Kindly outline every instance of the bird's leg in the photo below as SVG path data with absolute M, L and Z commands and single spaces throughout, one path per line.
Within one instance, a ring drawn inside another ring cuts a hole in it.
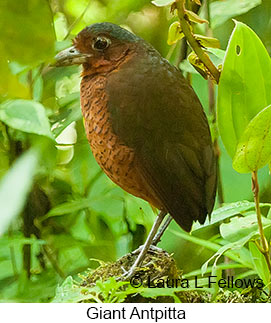
M 157 217 L 146 240 L 136 260 L 128 272 L 125 273 L 121 278 L 126 280 L 131 278 L 134 274 L 136 270 L 136 268 L 140 266 L 146 255 L 158 230 L 167 212 L 161 210 Z
M 156 251 L 161 251 L 162 249 L 156 246 L 160 241 L 163 234 L 173 219 L 169 214 L 165 222 L 160 229 L 156 234 L 153 239 L 151 244 L 149 248 L 149 251 L 158 252 Z M 143 245 L 142 245 L 135 250 L 130 253 L 134 255 L 136 254 L 139 254 L 142 249 L 145 246 Z
M 166 219 L 164 224 L 162 225 L 160 229 L 156 234 L 153 239 L 151 244 L 152 246 L 156 246 L 160 241 L 163 234 L 173 219 L 169 214 L 167 218 L 168 219 Z
M 161 248 L 156 247 L 156 246 L 160 241 L 163 234 L 173 219 L 169 214 L 164 224 L 163 223 L 160 229 L 156 234 L 153 239 L 151 244 L 149 248 L 149 251 L 161 251 Z M 131 252 L 133 253 L 131 254 L 139 254 L 143 247 L 143 245 L 142 245 L 135 250 Z

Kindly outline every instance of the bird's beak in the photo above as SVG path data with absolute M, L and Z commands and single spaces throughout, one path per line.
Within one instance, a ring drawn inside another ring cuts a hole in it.
M 92 56 L 91 54 L 83 53 L 79 51 L 74 47 L 76 46 L 72 46 L 58 53 L 55 57 L 55 61 L 54 66 L 66 66 L 80 64 L 87 62 L 87 59 L 91 57 Z

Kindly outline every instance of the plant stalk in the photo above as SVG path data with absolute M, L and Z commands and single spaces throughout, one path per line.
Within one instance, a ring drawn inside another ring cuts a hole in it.
M 186 13 L 185 12 L 185 0 L 176 0 L 176 6 L 182 30 L 189 44 L 194 51 L 198 57 L 206 67 L 209 72 L 217 83 L 219 82 L 220 73 L 216 67 L 212 62 L 207 54 L 205 53 L 200 45 L 196 39 L 193 33 L 190 28 Z
M 268 268 L 270 273 L 271 273 L 271 265 L 269 253 L 269 246 L 265 236 L 263 227 L 261 215 L 259 201 L 259 187 L 258 180 L 257 171 L 253 171 L 252 174 L 252 190 L 254 195 L 254 199 L 256 212 L 260 237 L 261 244 L 261 248 L 259 248 L 259 249 L 265 257 Z
M 218 202 L 221 207 L 224 202 L 224 198 L 222 180 L 221 174 L 220 159 L 221 152 L 220 149 L 218 142 L 218 132 L 217 119 L 215 105 L 216 98 L 215 97 L 215 89 L 214 84 L 209 78 L 208 82 L 208 86 L 209 108 L 209 112 L 212 117 L 212 126 L 215 132 L 215 136 L 213 146 L 214 144 L 214 149 L 215 153 L 217 169 L 217 190 Z M 211 1 L 207 0 L 204 2 L 205 8 L 207 22 L 208 20 L 210 24 L 206 24 L 205 29 L 207 38 L 208 37 L 213 37 L 213 32 L 210 26 L 211 26 L 210 7 L 210 2 Z

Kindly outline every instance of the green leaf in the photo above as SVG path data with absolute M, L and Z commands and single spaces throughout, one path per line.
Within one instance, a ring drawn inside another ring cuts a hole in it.
M 218 249 L 216 253 L 203 264 L 201 270 L 202 270 L 202 274 L 205 274 L 208 268 L 208 265 L 211 260 L 215 259 L 214 263 L 214 267 L 218 266 L 217 265 L 217 262 L 222 255 L 224 254 L 228 257 L 237 262 L 245 266 L 245 267 L 249 267 L 252 265 L 247 261 L 246 257 L 240 257 L 240 255 L 237 256 L 235 253 L 235 249 L 239 249 L 243 247 L 253 236 L 253 233 L 252 233 L 247 236 L 246 236 L 235 242 L 224 245 Z
M 263 44 L 256 34 L 248 27 L 242 23 L 237 22 L 228 46 L 218 87 L 217 115 L 220 134 L 227 151 L 232 158 L 234 156 L 238 142 L 251 119 L 265 107 L 271 104 L 271 60 Z
M 57 287 L 56 292 L 56 294 L 52 302 L 55 303 L 73 303 L 81 301 L 84 299 L 84 295 L 81 292 L 80 287 L 79 289 L 73 280 L 72 276 L 68 276 L 65 280 L 62 285 Z
M 39 103 L 34 101 L 18 99 L 19 100 L 12 100 L 6 101 L 0 105 L 0 120 L 9 126 L 15 129 L 25 132 L 29 133 L 33 133 L 46 136 L 54 140 L 54 138 L 50 129 L 50 124 L 45 111 L 44 107 Z
M 76 283 L 70 275 L 65 280 L 62 285 L 57 287 L 56 295 L 52 302 L 55 303 L 78 303 L 84 301 L 99 303 L 105 302 L 106 303 L 120 303 L 124 301 L 126 297 L 130 294 L 134 294 L 142 291 L 143 288 L 139 288 L 137 289 L 130 286 L 128 282 L 116 281 L 115 277 L 111 277 L 105 281 L 96 281 L 95 286 L 91 287 L 80 286 L 77 282 Z M 122 287 L 127 284 L 127 289 Z
M 218 39 L 211 37 L 207 37 L 202 35 L 194 34 L 195 37 L 202 47 L 218 48 L 220 47 L 220 43 Z
M 54 44 L 55 38 L 52 20 L 52 16 L 49 1 L 45 0 L 22 0 L 18 1 L 2 0 L 0 2 L 0 53 L 1 51 L 0 68 L 1 74 L 6 76 L 0 78 L 0 95 L 26 99 L 30 98 L 29 90 L 26 85 L 21 83 L 22 79 L 17 76 L 13 75 L 12 71 L 10 67 L 10 62 L 17 62 L 23 64 L 27 64 L 30 66 L 35 66 L 41 62 L 50 60 L 54 53 Z
M 221 70 L 222 65 L 225 55 L 225 50 L 222 50 L 218 48 L 209 48 L 211 47 L 205 49 L 205 50 L 211 59 L 215 66 L 217 66 L 218 69 Z
M 185 60 L 184 60 L 179 64 L 179 68 L 184 72 L 195 74 L 199 74 L 195 68 L 190 63 L 186 58 Z
M 208 25 L 208 21 L 202 18 L 192 11 L 188 10 L 185 10 L 185 13 L 188 17 L 191 22 L 200 23 L 200 24 L 207 23 Z
M 182 238 L 186 240 L 199 245 L 205 248 L 216 252 L 206 263 L 206 271 L 210 260 L 217 256 L 219 257 L 224 253 L 230 258 L 238 263 L 240 263 L 244 265 L 245 266 L 249 266 L 249 263 L 245 261 L 247 260 L 239 257 L 233 249 L 237 248 L 241 248 L 250 238 L 240 239 L 238 242 L 234 243 L 230 243 L 225 246 L 222 246 L 217 243 L 203 239 L 197 237 L 190 234 L 173 230 L 170 231 L 177 236 Z
M 225 50 L 220 49 L 216 48 L 208 48 L 207 51 L 212 54 L 216 56 L 216 57 L 222 61 L 224 60 L 225 54 Z
M 167 41 L 168 45 L 171 45 L 175 43 L 179 40 L 183 38 L 184 36 L 184 35 L 181 28 L 180 24 L 177 20 L 170 25 L 168 32 L 168 37 Z
M 207 70 L 206 67 L 198 57 L 196 53 L 193 50 L 188 56 L 188 60 L 191 65 L 206 79 L 208 78 Z
M 265 285 L 269 284 L 270 282 L 270 273 L 265 259 L 263 255 L 259 250 L 254 242 L 250 242 L 249 245 L 249 249 L 251 254 L 252 260 L 252 262 L 256 271 L 261 279 L 262 279 Z
M 217 66 L 221 65 L 225 56 L 225 51 L 217 48 L 209 48 L 211 47 L 205 49 L 205 50 L 214 64 Z M 191 66 L 191 65 L 186 58 L 185 60 L 184 60 L 180 63 L 179 67 L 181 70 L 189 73 L 198 74 L 197 70 Z
M 28 87 L 20 82 L 18 76 L 13 74 L 11 71 L 10 66 L 7 59 L 2 59 L 2 57 L 1 56 L 0 63 L 0 67 L 1 75 L 5 75 L 5 77 L 1 77 L 0 80 L 0 96 L 7 97 L 12 97 L 29 98 L 30 96 L 30 92 Z M 2 54 L 4 50 L 3 47 L 4 49 L 3 43 L 2 45 L 0 40 L 0 51 Z
M 225 0 L 223 1 L 215 1 L 210 3 L 210 19 L 212 27 L 213 28 L 215 28 L 221 25 L 226 22 L 230 18 L 238 16 L 247 12 L 253 8 L 261 4 L 263 2 L 260 0 L 238 0 L 240 1 L 232 0 Z
M 66 16 L 61 12 L 57 12 L 54 16 L 54 25 L 55 29 L 56 37 L 58 41 L 62 41 L 68 33 L 68 28 Z
M 72 93 L 66 97 L 59 100 L 59 104 L 61 108 L 60 107 L 59 112 L 56 117 L 55 115 L 54 122 L 55 122 L 53 126 L 52 131 L 55 137 L 56 137 L 68 126 L 72 123 L 72 122 L 77 121 L 82 118 L 82 113 L 81 113 L 79 97 L 79 93 Z M 68 97 L 71 101 L 66 103 L 65 102 Z M 63 102 L 64 104 L 61 103 Z
M 1 57 L 16 61 L 25 64 L 29 64 L 32 66 L 37 63 L 48 59 L 54 55 L 54 43 L 55 39 L 52 15 L 49 2 L 46 0 L 23 0 L 17 1 L 1 0 L 0 5 L 0 28 L 1 32 L 0 37 L 0 43 L 5 44 L 3 53 L 1 51 Z
M 220 232 L 222 237 L 226 240 L 231 242 L 235 242 L 247 236 L 252 234 L 254 235 L 258 235 L 258 225 L 257 218 L 256 214 L 252 214 L 244 217 L 235 217 L 231 219 L 229 223 L 222 223 L 220 226 Z M 263 223 L 264 229 L 271 226 L 271 220 L 268 219 L 264 217 L 262 217 L 262 221 Z
M 209 222 L 208 218 L 205 223 L 202 225 L 196 222 L 193 226 L 193 231 L 215 224 L 234 216 L 234 215 L 243 214 L 247 211 L 251 210 L 255 208 L 255 204 L 254 202 L 244 201 L 237 201 L 239 202 L 230 203 L 226 204 L 212 212 L 211 219 Z M 260 207 L 270 207 L 271 205 L 271 204 L 267 203 L 262 203 L 261 202 Z
M 222 264 L 218 264 L 216 267 L 221 269 L 223 270 L 228 269 L 243 268 L 243 266 L 242 264 L 232 263 L 220 263 Z M 201 269 L 197 269 L 182 275 L 182 278 L 195 278 L 193 277 L 197 276 L 201 275 L 202 271 Z M 206 273 L 211 273 L 212 271 L 212 266 L 208 266 L 206 270 Z
M 46 218 L 68 214 L 72 213 L 77 212 L 83 209 L 92 207 L 93 201 L 94 200 L 86 199 L 80 199 L 73 201 L 69 202 L 65 202 L 65 203 L 57 205 L 56 207 L 52 208 L 46 216 L 45 218 Z
M 237 171 L 241 173 L 247 173 L 255 171 L 269 163 L 271 159 L 271 105 L 260 112 L 251 120 L 238 143 L 237 149 L 235 155 L 233 159 L 233 168 Z
M 44 85 L 43 79 L 40 73 L 39 69 L 34 69 L 32 70 L 33 86 L 33 94 L 32 92 L 33 100 L 36 101 L 41 101 L 43 93 L 43 89 Z
M 151 1 L 153 4 L 159 7 L 163 7 L 164 6 L 170 5 L 174 2 L 176 1 L 174 0 L 155 0 Z
M 34 150 L 30 150 L 23 155 L 14 163 L 12 167 L 4 177 L 0 183 L 0 206 L 1 210 L 0 223 L 0 236 L 4 233 L 13 219 L 15 217 L 20 213 L 24 205 L 26 198 L 31 186 L 38 160 L 38 153 Z

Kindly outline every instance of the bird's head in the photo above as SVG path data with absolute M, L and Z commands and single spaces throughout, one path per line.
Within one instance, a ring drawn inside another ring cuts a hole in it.
M 55 65 L 58 66 L 78 65 L 83 64 L 83 76 L 112 70 L 124 60 L 135 47 L 137 42 L 140 38 L 136 36 L 127 30 L 122 28 L 117 25 L 110 23 L 96 23 L 85 28 L 77 35 L 73 41 L 73 46 L 62 51 L 55 56 L 56 61 Z

